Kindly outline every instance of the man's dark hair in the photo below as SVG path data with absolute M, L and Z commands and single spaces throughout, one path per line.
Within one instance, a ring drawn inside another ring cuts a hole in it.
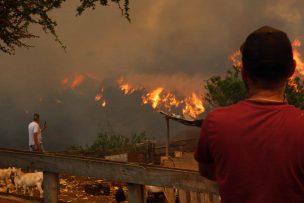
M 264 88 L 271 88 L 281 82 L 287 79 L 291 72 L 293 67 L 293 55 L 291 43 L 287 35 L 282 31 L 273 28 L 268 26 L 264 26 L 250 34 L 245 41 L 241 47 L 243 67 L 247 72 L 250 78 L 254 81 L 259 83 Z
M 34 121 L 38 121 L 40 116 L 38 113 L 34 113 L 33 118 Z

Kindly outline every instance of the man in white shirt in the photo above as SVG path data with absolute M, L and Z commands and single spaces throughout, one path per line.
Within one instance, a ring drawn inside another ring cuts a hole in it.
M 40 115 L 37 113 L 35 113 L 33 119 L 33 121 L 28 125 L 29 137 L 29 147 L 30 151 L 35 151 L 42 152 L 44 151 L 42 143 L 42 133 L 47 127 L 46 123 L 44 123 L 44 127 L 41 129 L 39 125 L 40 119 Z

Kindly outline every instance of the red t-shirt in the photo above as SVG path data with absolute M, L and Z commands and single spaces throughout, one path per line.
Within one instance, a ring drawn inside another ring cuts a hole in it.
M 202 125 L 201 135 L 198 148 L 195 154 L 196 160 L 203 164 L 214 163 L 216 168 L 216 178 L 219 185 L 222 203 L 304 203 L 304 112 L 286 103 L 272 102 L 257 102 L 246 100 L 230 106 L 216 109 L 208 114 Z

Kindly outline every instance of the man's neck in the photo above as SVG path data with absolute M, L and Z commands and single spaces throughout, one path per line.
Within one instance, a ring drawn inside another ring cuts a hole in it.
M 248 100 L 249 99 L 252 100 L 274 101 L 283 102 L 285 101 L 284 93 L 284 89 L 281 89 L 277 90 L 258 90 L 250 91 Z

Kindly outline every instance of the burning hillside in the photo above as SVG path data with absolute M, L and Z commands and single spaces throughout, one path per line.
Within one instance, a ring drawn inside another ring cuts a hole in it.
M 166 89 L 162 86 L 159 86 L 149 90 L 145 88 L 131 84 L 126 82 L 121 78 L 118 82 L 119 87 L 124 94 L 131 94 L 138 90 L 143 92 L 142 98 L 142 104 L 149 105 L 154 109 L 161 111 L 166 111 L 168 112 L 181 110 L 182 114 L 185 118 L 189 118 L 193 119 L 197 118 L 200 114 L 204 112 L 205 109 L 203 105 L 202 98 L 199 94 L 193 91 L 183 95 L 178 95 L 178 93 L 175 93 Z
M 140 96 L 139 104 L 148 105 L 157 111 L 162 111 L 179 115 L 183 118 L 190 119 L 197 119 L 205 110 L 203 99 L 203 89 L 202 84 L 204 78 L 200 77 L 192 78 L 186 75 L 178 74 L 171 76 L 139 74 L 135 74 L 133 75 L 128 75 L 120 77 L 116 82 L 116 88 L 124 95 L 139 94 Z M 99 103 L 101 107 L 105 108 L 107 105 L 107 100 L 111 103 L 111 98 L 106 98 L 105 94 L 106 90 L 101 79 L 92 74 L 85 73 L 87 74 L 77 74 L 72 77 L 66 77 L 62 79 L 61 84 L 65 89 L 77 89 L 84 81 L 89 79 L 97 82 L 100 87 L 95 96 L 94 100 Z M 291 79 L 289 83 L 297 92 L 297 85 L 293 82 L 294 77 L 298 77 L 302 78 L 304 75 L 304 63 L 301 55 L 299 49 L 301 46 L 301 41 L 297 39 L 292 42 L 293 48 L 294 58 L 297 63 L 296 73 Z M 230 56 L 229 59 L 234 67 L 241 68 L 241 54 L 239 50 Z
M 143 75 L 130 75 L 122 77 L 116 81 L 116 89 L 120 91 L 124 95 L 130 95 L 136 93 L 141 94 L 139 104 L 144 105 L 148 105 L 158 111 L 163 111 L 182 115 L 182 117 L 189 119 L 195 119 L 202 113 L 205 111 L 202 99 L 202 93 L 197 89 L 202 89 L 202 86 L 194 85 L 200 83 L 201 78 L 186 78 L 187 76 L 183 75 L 179 75 L 172 77 L 160 76 L 153 82 L 151 76 Z M 82 84 L 86 80 L 90 79 L 98 83 L 96 84 L 101 87 L 97 92 L 93 99 L 100 104 L 103 108 L 107 106 L 107 99 L 110 103 L 111 98 L 106 98 L 105 94 L 106 90 L 101 81 L 89 76 L 86 74 L 77 74 L 73 77 L 66 77 L 61 80 L 61 86 L 66 90 L 70 89 L 76 91 Z M 182 84 L 183 80 L 186 84 Z

